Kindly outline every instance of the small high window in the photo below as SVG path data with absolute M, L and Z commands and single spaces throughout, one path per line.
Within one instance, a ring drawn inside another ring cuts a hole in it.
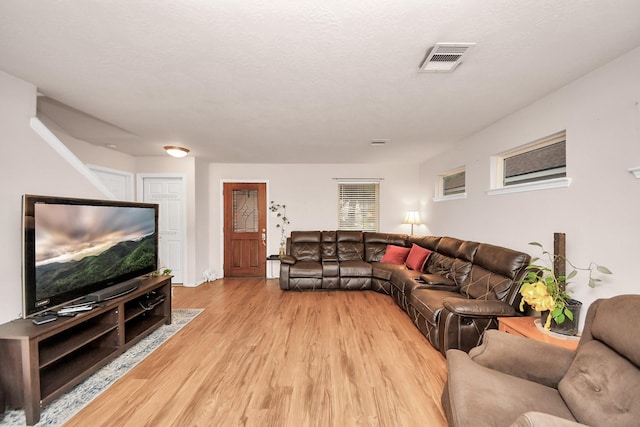
M 466 196 L 466 172 L 464 167 L 439 175 L 437 185 L 435 201 L 463 198 Z
M 566 132 L 564 131 L 538 140 L 519 148 L 493 157 L 492 188 L 488 193 L 495 194 L 563 187 L 567 187 L 570 183 L 566 169 Z
M 535 143 L 515 152 L 503 156 L 503 186 L 561 178 L 566 177 L 566 136 L 565 131 Z

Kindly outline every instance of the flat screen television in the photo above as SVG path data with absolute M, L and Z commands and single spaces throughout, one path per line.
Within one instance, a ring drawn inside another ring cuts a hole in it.
M 30 317 L 48 310 L 82 300 L 100 301 L 134 290 L 141 277 L 157 270 L 158 266 L 158 204 L 31 195 L 23 195 L 23 317 Z

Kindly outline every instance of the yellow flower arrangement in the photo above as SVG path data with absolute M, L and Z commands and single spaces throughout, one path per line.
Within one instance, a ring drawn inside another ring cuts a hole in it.
M 535 310 L 540 312 L 547 311 L 553 311 L 556 307 L 556 303 L 553 297 L 550 295 L 544 282 L 540 281 L 533 283 L 524 283 L 520 290 L 522 297 L 520 304 L 520 310 L 524 312 L 524 303 L 528 304 Z M 552 316 L 548 316 L 544 326 L 544 328 L 548 330 L 550 329 Z
M 573 312 L 566 307 L 571 300 L 571 296 L 566 292 L 566 285 L 571 283 L 567 280 L 576 276 L 578 270 L 589 271 L 588 283 L 589 287 L 595 287 L 596 283 L 602 281 L 593 276 L 595 270 L 604 274 L 613 274 L 608 268 L 592 262 L 585 268 L 576 267 L 564 257 L 552 254 L 544 250 L 541 244 L 536 242 L 532 242 L 528 244 L 540 247 L 543 253 L 548 259 L 548 265 L 544 265 L 539 258 L 533 258 L 521 282 L 520 293 L 522 297 L 520 304 L 520 311 L 524 311 L 525 303 L 538 312 L 550 311 L 543 328 L 550 330 L 552 318 L 558 324 L 562 324 L 566 319 L 573 320 Z M 566 276 L 556 276 L 550 267 L 558 258 L 574 269 Z

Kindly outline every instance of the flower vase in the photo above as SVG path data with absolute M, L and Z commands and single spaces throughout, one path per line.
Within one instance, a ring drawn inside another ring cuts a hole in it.
M 570 320 L 567 316 L 562 324 L 557 324 L 552 318 L 550 329 L 553 332 L 565 335 L 572 336 L 576 335 L 578 332 L 578 327 L 581 307 L 582 303 L 579 301 L 571 299 L 572 300 L 567 301 L 565 307 L 573 313 L 573 320 Z M 541 324 L 545 325 L 550 312 L 549 311 L 541 312 Z

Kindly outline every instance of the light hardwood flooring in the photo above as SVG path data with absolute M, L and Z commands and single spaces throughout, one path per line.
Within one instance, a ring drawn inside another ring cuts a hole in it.
M 354 426 L 447 426 L 439 400 L 447 374 L 444 359 L 415 328 L 406 314 L 387 296 L 369 291 L 281 292 L 275 279 L 224 279 L 191 288 L 174 287 L 173 308 L 205 308 L 204 312 L 70 420 L 65 426 Z

